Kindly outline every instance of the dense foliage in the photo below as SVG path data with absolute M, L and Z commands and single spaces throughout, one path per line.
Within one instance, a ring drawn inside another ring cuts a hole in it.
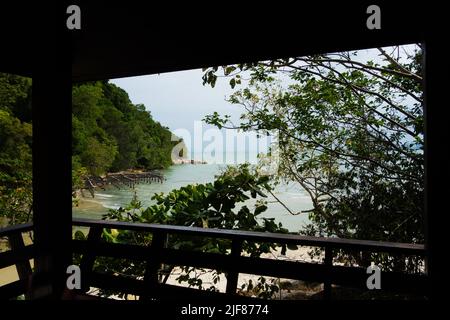
M 13 75 L 0 73 L 0 223 L 21 223 L 28 220 L 31 212 L 32 194 L 32 185 L 31 172 L 32 168 L 31 149 L 32 138 L 31 115 L 31 79 Z M 8 221 L 1 221 L 4 217 Z
M 73 168 L 76 172 L 81 167 L 86 168 L 88 174 L 96 175 L 135 168 L 148 170 L 158 168 L 164 168 L 171 165 L 171 151 L 176 142 L 172 140 L 172 134 L 168 129 L 152 119 L 150 112 L 146 110 L 144 105 L 136 105 L 132 104 L 126 92 L 113 84 L 106 82 L 101 82 L 82 84 L 73 88 L 72 110 L 73 138 L 72 144 L 73 150 Z
M 313 206 L 309 212 L 311 223 L 304 233 L 349 238 L 415 243 L 423 243 L 424 178 L 423 135 L 423 101 L 421 67 L 422 52 L 419 46 L 405 46 L 396 48 L 380 48 L 367 52 L 346 52 L 285 59 L 222 67 L 223 74 L 231 78 L 230 85 L 234 87 L 242 84 L 243 88 L 235 91 L 228 101 L 243 107 L 242 122 L 238 125 L 233 125 L 226 116 L 215 113 L 206 118 L 207 122 L 222 127 L 238 128 L 263 134 L 277 135 L 278 144 L 274 150 L 278 165 L 274 179 L 298 182 L 311 198 Z M 389 259 L 380 255 L 364 256 L 355 259 L 358 264 L 370 265 L 370 261 L 379 262 L 386 268 L 405 269 L 405 259 Z M 220 68 L 205 69 L 203 80 L 213 86 L 217 79 Z M 417 270 L 418 265 L 414 259 L 408 259 L 408 270 Z M 343 254 L 339 257 L 347 261 L 351 258 Z
M 257 218 L 267 207 L 264 200 L 266 196 L 265 191 L 269 190 L 268 177 L 259 175 L 254 169 L 247 164 L 237 167 L 230 167 L 219 176 L 211 183 L 189 185 L 165 194 L 155 194 L 152 198 L 157 203 L 147 208 L 143 208 L 139 200 L 135 197 L 128 207 L 110 211 L 104 218 L 120 221 L 153 223 L 210 228 L 249 230 L 267 232 L 287 233 L 280 223 L 276 224 L 273 218 Z M 187 236 L 171 235 L 167 241 L 168 248 L 226 254 L 231 248 L 231 240 Z M 136 262 L 132 263 L 110 258 L 97 259 L 95 269 L 97 271 L 137 277 L 143 277 L 145 270 L 145 263 Z M 106 241 L 117 243 L 128 243 L 142 245 L 150 245 L 153 235 L 121 230 L 104 230 L 102 238 Z M 199 275 L 207 270 L 181 266 L 182 274 L 176 279 L 181 283 L 186 283 L 190 286 L 208 290 L 217 290 L 216 285 L 223 273 L 219 270 L 212 271 L 213 284 L 206 288 Z M 267 253 L 274 249 L 279 245 L 272 243 L 262 243 L 244 242 L 243 251 L 251 256 L 258 257 L 263 253 Z M 254 290 L 261 297 L 271 297 L 279 288 L 262 277 Z M 161 271 L 160 281 L 165 282 L 175 266 L 166 266 Z M 248 199 L 260 197 L 256 203 L 253 209 L 242 203 Z M 83 233 L 77 232 L 76 237 L 84 239 Z M 282 252 L 286 252 L 286 246 L 282 246 Z M 294 245 L 288 249 L 297 249 Z M 102 292 L 107 295 L 113 292 Z

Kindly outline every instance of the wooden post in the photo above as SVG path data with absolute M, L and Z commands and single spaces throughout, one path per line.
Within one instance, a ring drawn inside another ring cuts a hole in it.
M 36 278 L 46 279 L 42 289 L 38 295 L 53 299 L 59 299 L 65 286 L 67 276 L 66 272 L 67 268 L 72 262 L 71 239 L 72 235 L 71 216 L 72 204 L 71 153 L 71 60 L 70 39 L 65 26 L 66 15 L 64 5 L 55 6 L 42 4 L 42 16 L 39 26 L 41 36 L 39 48 L 29 48 L 33 51 L 32 104 L 33 146 L 32 152 L 33 162 L 33 205 L 34 241 L 37 254 L 35 261 L 35 268 Z
M 25 247 L 24 241 L 21 233 L 13 233 L 8 236 L 9 243 L 12 251 L 17 250 L 19 250 Z M 24 261 L 16 264 L 16 268 L 19 276 L 19 279 L 22 280 L 26 279 L 31 275 L 32 271 L 31 265 L 30 265 L 29 261 Z
M 25 261 L 23 261 L 16 263 L 16 269 L 20 280 L 28 280 L 32 273 L 32 269 L 29 260 Z M 25 247 L 24 241 L 21 233 L 13 233 L 8 236 L 9 243 L 12 251 L 19 250 Z M 30 299 L 28 291 L 25 295 L 26 300 Z
M 234 295 L 236 292 L 238 281 L 239 274 L 240 273 L 232 271 L 234 272 L 228 272 L 227 274 L 227 278 L 226 293 Z M 233 239 L 232 241 L 231 256 L 234 257 L 239 257 L 241 254 L 243 241 L 239 239 Z
M 152 254 L 148 259 L 144 279 L 146 290 L 150 291 L 150 295 L 146 295 L 141 297 L 140 299 L 143 300 L 155 295 L 158 283 L 159 283 L 158 271 L 160 270 L 161 266 L 161 259 L 162 249 L 167 246 L 167 241 L 168 235 L 164 232 L 154 232 L 152 237 L 151 250 Z
M 326 267 L 327 265 L 327 272 L 326 270 L 327 275 L 327 279 L 324 283 L 324 297 L 322 297 L 326 300 L 331 300 L 331 290 L 332 292 L 331 283 L 331 271 L 333 255 L 333 250 L 331 247 L 327 246 L 325 248 L 325 254 L 324 263 Z
M 96 243 L 99 243 L 103 229 L 104 228 L 98 227 L 91 227 L 88 234 L 87 243 L 92 249 L 83 255 L 80 266 L 81 274 L 82 291 L 86 292 L 89 291 L 90 275 L 93 269 L 94 264 L 96 256 L 94 248 Z

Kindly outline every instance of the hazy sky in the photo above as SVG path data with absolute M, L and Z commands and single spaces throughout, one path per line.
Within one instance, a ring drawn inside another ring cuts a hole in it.
M 198 141 L 199 137 L 202 136 L 203 142 L 203 148 L 211 147 L 215 140 L 219 140 L 220 136 L 219 130 L 214 127 L 200 122 L 205 116 L 216 111 L 221 115 L 228 114 L 235 123 L 239 123 L 239 118 L 242 108 L 227 102 L 225 98 L 233 92 L 228 83 L 229 79 L 219 78 L 214 88 L 202 84 L 202 69 L 167 73 L 162 74 L 116 79 L 110 81 L 127 91 L 131 100 L 135 104 L 144 104 L 151 113 L 153 118 L 179 136 L 183 137 L 188 145 L 189 150 L 197 154 L 201 152 L 199 145 L 194 146 L 194 140 Z M 253 153 L 264 151 L 257 147 L 254 143 L 238 144 L 238 139 L 234 137 L 234 148 L 227 144 L 233 143 L 233 139 L 226 139 L 226 132 L 222 130 L 223 143 L 216 143 L 215 146 L 218 152 L 231 152 L 248 150 Z M 242 142 L 243 134 L 233 133 L 238 135 Z
M 182 128 L 193 129 L 194 121 L 199 121 L 206 115 L 215 111 L 221 113 L 233 114 L 236 116 L 240 115 L 240 108 L 233 106 L 224 99 L 233 92 L 226 79 L 218 79 L 215 89 L 202 84 L 202 69 L 196 69 L 187 71 L 173 72 L 155 75 L 151 75 L 127 78 L 115 79 L 110 81 L 128 92 L 131 100 L 134 104 L 143 103 L 151 113 L 154 119 L 160 122 L 171 130 Z
M 225 97 L 233 93 L 226 78 L 218 78 L 215 88 L 202 85 L 202 69 L 193 70 L 135 77 L 116 79 L 110 81 L 114 83 L 128 92 L 131 100 L 134 104 L 142 103 L 151 111 L 153 118 L 160 122 L 171 130 L 182 128 L 193 130 L 194 121 L 199 121 L 206 115 L 215 111 L 221 114 L 231 114 L 236 120 L 242 110 L 237 106 L 232 105 L 225 101 Z M 361 60 L 372 59 L 379 60 L 377 51 L 373 50 L 360 50 L 358 55 Z M 403 47 L 410 49 L 415 47 L 411 45 Z
M 226 114 L 231 115 L 234 123 L 239 123 L 239 117 L 242 110 L 239 106 L 228 103 L 225 99 L 233 92 L 228 83 L 229 79 L 219 77 L 214 88 L 202 85 L 202 69 L 193 70 L 135 77 L 116 79 L 110 81 L 127 91 L 131 100 L 135 104 L 144 104 L 151 113 L 153 118 L 179 136 L 183 137 L 191 152 L 200 153 L 202 147 L 195 146 L 193 141 L 203 140 L 203 148 L 209 144 L 212 145 L 215 140 L 219 139 L 220 134 L 215 128 L 199 122 L 207 115 L 216 111 L 222 115 Z M 223 144 L 214 144 L 219 152 L 231 152 L 247 150 L 251 152 L 264 151 L 253 143 L 237 144 L 238 139 L 235 139 L 235 149 L 226 144 L 233 142 L 226 138 L 222 130 Z M 372 50 L 359 50 L 357 59 L 364 61 L 370 58 L 380 63 L 379 52 Z M 416 46 L 411 45 L 402 47 L 411 50 Z M 244 135 L 240 134 L 241 140 Z

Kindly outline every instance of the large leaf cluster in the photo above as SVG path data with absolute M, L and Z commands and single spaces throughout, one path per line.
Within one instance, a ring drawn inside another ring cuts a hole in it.
M 226 77 L 234 78 L 238 75 L 249 80 L 229 97 L 229 102 L 243 107 L 240 124 L 233 128 L 277 136 L 277 143 L 272 149 L 278 156 L 276 179 L 298 183 L 311 198 L 312 208 L 308 210 L 311 223 L 302 233 L 335 237 L 419 243 L 424 241 L 423 223 L 424 201 L 424 144 L 422 74 L 422 52 L 419 46 L 401 46 L 397 48 L 376 48 L 369 54 L 362 52 L 347 52 L 281 59 L 233 66 L 231 73 L 227 71 L 228 66 L 205 69 L 204 84 L 214 82 L 221 69 Z M 221 127 L 233 127 L 226 116 L 214 113 L 204 118 L 208 123 Z M 373 255 L 371 259 L 383 262 L 391 268 L 405 265 L 403 258 L 393 260 Z M 359 263 L 366 263 L 368 259 L 359 259 Z M 293 207 L 290 212 L 299 213 Z
M 109 211 L 104 218 L 121 221 L 153 223 L 194 227 L 287 233 L 280 223 L 276 224 L 273 218 L 258 218 L 268 207 L 263 200 L 266 196 L 265 191 L 270 189 L 267 176 L 261 175 L 248 165 L 244 164 L 237 167 L 229 167 L 211 183 L 189 185 L 172 191 L 167 194 L 155 194 L 152 198 L 156 203 L 144 209 L 135 195 L 129 206 Z M 174 234 L 167 238 L 167 247 L 179 250 L 198 251 L 221 254 L 229 254 L 231 249 L 231 241 L 226 239 L 208 238 L 193 236 L 182 236 Z M 220 279 L 222 271 L 218 270 L 211 271 L 183 266 L 180 266 L 183 272 L 178 278 L 178 282 L 209 290 L 217 290 L 216 285 Z M 127 276 L 143 277 L 145 269 L 145 263 L 120 261 L 116 259 L 104 259 L 97 260 L 96 271 L 123 274 Z M 105 230 L 103 234 L 104 241 L 119 243 L 129 243 L 141 245 L 150 245 L 152 241 L 152 234 L 136 233 L 131 231 L 113 230 Z M 267 253 L 279 246 L 273 243 L 256 243 L 245 241 L 243 245 L 243 254 L 258 257 L 263 253 Z M 212 272 L 213 285 L 206 287 L 199 276 L 203 272 Z M 166 266 L 160 270 L 161 274 L 160 281 L 166 281 L 168 275 L 176 266 Z M 253 208 L 245 203 L 249 199 L 257 199 Z M 78 233 L 78 237 L 84 238 L 82 234 Z M 107 295 L 113 292 L 102 292 Z M 282 251 L 287 251 L 285 246 Z

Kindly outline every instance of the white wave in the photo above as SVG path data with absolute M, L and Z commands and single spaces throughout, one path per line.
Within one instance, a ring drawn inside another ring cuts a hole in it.
M 99 193 L 95 193 L 95 196 L 98 196 L 106 198 L 111 198 L 116 197 L 115 195 L 105 194 Z
M 103 208 L 104 207 L 108 209 L 111 209 L 116 210 L 120 208 L 120 205 L 107 205 L 103 204 Z

